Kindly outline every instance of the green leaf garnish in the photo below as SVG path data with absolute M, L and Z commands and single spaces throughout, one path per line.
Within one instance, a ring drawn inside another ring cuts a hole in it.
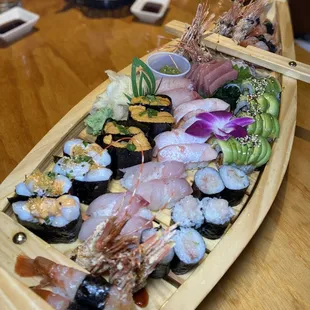
M 85 141 L 83 141 L 82 144 L 86 147 L 87 147 L 89 143 Z
M 49 216 L 48 215 L 45 219 L 44 217 L 45 224 L 50 225 L 52 222 Z
M 129 105 L 131 101 L 132 98 L 128 95 L 124 93 L 124 96 L 127 98 L 129 102 L 127 104 Z
M 128 143 L 126 148 L 130 151 L 135 151 L 136 150 L 136 146 L 133 144 L 132 143 Z
M 147 113 L 149 118 L 153 118 L 151 117 L 156 116 L 158 115 L 158 111 L 153 109 L 149 109 L 151 108 L 147 109 Z
M 75 156 L 73 159 L 73 160 L 75 163 L 79 163 L 86 162 L 91 163 L 93 162 L 92 157 L 85 155 L 77 155 L 79 156 Z
M 47 176 L 52 179 L 55 179 L 56 177 L 56 173 L 55 173 L 51 171 L 47 173 Z
M 148 102 L 156 102 L 157 101 L 155 95 L 148 95 L 144 96 L 150 101 Z
M 233 65 L 233 68 L 238 71 L 238 75 L 237 80 L 236 80 L 231 83 L 240 83 L 244 80 L 249 78 L 252 77 L 251 71 L 250 71 L 249 67 L 238 67 L 237 65 Z
M 114 123 L 114 124 L 118 129 L 120 133 L 126 135 L 130 135 L 130 133 L 128 129 L 127 130 L 126 126 L 120 125 L 115 122 Z
M 66 177 L 69 179 L 73 179 L 73 176 L 68 173 L 66 173 Z

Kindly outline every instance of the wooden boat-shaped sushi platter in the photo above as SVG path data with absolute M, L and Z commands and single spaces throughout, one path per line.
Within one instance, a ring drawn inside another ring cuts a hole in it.
M 281 128 L 280 136 L 272 143 L 272 155 L 264 168 L 254 170 L 248 177 L 250 183 L 238 204 L 230 207 L 233 213 L 223 235 L 215 239 L 204 237 L 205 250 L 203 256 L 198 265 L 186 272 L 173 272 L 173 269 L 161 279 L 148 278 L 146 288 L 149 298 L 146 309 L 195 309 L 221 278 L 236 259 L 251 239 L 262 222 L 271 206 L 284 176 L 289 159 L 294 137 L 297 104 L 296 100 L 297 92 L 297 81 L 291 77 L 268 71 L 268 75 L 276 76 L 282 87 L 279 121 Z M 22 277 L 16 273 L 15 264 L 18 255 L 25 255 L 31 258 L 42 256 L 56 263 L 87 272 L 84 268 L 69 258 L 75 250 L 83 242 L 49 244 L 22 225 L 23 221 L 16 214 L 8 200 L 15 195 L 15 186 L 24 181 L 25 177 L 38 170 L 42 172 L 47 171 L 54 173 L 55 157 L 63 155 L 64 144 L 71 139 L 82 139 L 85 146 L 96 141 L 96 137 L 87 133 L 84 122 L 88 115 L 96 98 L 106 90 L 111 81 L 105 81 L 79 103 L 55 125 L 3 182 L 0 187 L 0 240 L 1 244 L 0 255 L 0 280 L 3 300 L 8 309 L 53 309 L 34 292 L 29 288 L 39 284 L 39 277 Z M 286 1 L 274 1 L 266 16 L 271 20 L 277 20 L 279 27 L 279 35 L 282 47 L 281 54 L 291 60 L 295 59 L 293 35 L 291 27 L 289 9 Z M 154 218 L 152 218 L 154 227 L 161 226 L 167 230 L 176 221 L 171 218 L 172 209 L 161 208 L 157 210 L 152 209 Z M 109 185 L 109 191 L 113 193 L 124 192 L 120 182 L 113 180 Z M 174 40 L 159 50 L 170 52 L 178 41 Z M 187 181 L 192 185 L 196 170 L 187 170 Z M 132 70 L 130 65 L 122 70 L 121 74 L 130 75 Z M 151 113 L 156 116 L 160 113 L 170 113 L 160 110 Z M 83 216 L 88 205 L 81 204 Z M 181 24 L 175 21 L 168 28 L 172 28 Z M 213 161 L 209 167 L 218 167 L 217 161 Z M 259 53 L 259 49 L 250 47 L 255 51 L 255 56 Z M 231 39 L 224 39 L 230 41 L 231 46 L 236 45 Z M 251 56 L 248 55 L 246 61 L 251 62 Z M 148 55 L 141 59 L 146 61 Z M 123 309 L 116 306 L 112 309 Z M 114 153 L 110 153 L 113 161 Z M 91 215 L 87 214 L 84 220 Z M 143 159 L 147 157 L 146 151 Z M 50 236 L 54 234 L 51 230 Z M 139 115 L 143 115 L 143 110 Z

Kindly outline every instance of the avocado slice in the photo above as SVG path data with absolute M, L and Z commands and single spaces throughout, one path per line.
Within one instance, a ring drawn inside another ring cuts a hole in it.
M 260 145 L 254 147 L 253 150 L 252 154 L 251 155 L 248 160 L 247 164 L 255 165 L 256 161 L 258 160 L 261 155 L 263 149 L 262 148 L 262 143 L 258 144 Z M 259 139 L 261 138 L 260 136 Z
M 230 138 L 228 141 L 230 145 L 232 152 L 232 156 L 233 158 L 232 163 L 236 163 L 238 159 L 238 152 L 236 144 L 233 138 Z
M 265 155 L 254 165 L 257 167 L 259 167 L 267 163 L 270 158 L 271 154 L 271 147 L 267 140 L 265 138 L 266 143 L 265 144 L 264 153 Z
M 241 161 L 240 165 L 245 165 L 246 163 L 246 162 L 248 155 L 248 148 L 247 144 L 240 144 L 241 148 L 241 154 L 240 163 Z
M 259 116 L 262 118 L 263 122 L 263 126 L 262 137 L 267 138 L 271 133 L 273 129 L 273 122 L 272 115 L 271 115 L 267 113 L 263 113 Z
M 256 129 L 256 120 L 254 119 L 255 121 L 251 124 L 247 126 L 247 133 L 250 134 L 254 134 Z M 249 116 L 247 115 L 247 117 L 251 117 Z
M 260 108 L 262 112 L 266 112 L 269 107 L 269 103 L 267 99 L 262 95 L 263 96 L 258 96 L 260 97 L 256 98 L 257 103 Z
M 279 122 L 277 118 L 273 116 L 273 129 L 270 135 L 269 134 L 270 138 L 271 138 L 275 139 L 279 137 L 280 130 L 280 126 Z
M 266 113 L 268 113 L 278 118 L 279 115 L 280 105 L 277 99 L 274 95 L 269 93 L 266 93 L 262 96 L 268 101 L 269 105 L 268 110 L 267 108 Z
M 265 157 L 267 149 L 268 149 L 269 144 L 267 139 L 263 137 L 259 137 L 261 149 L 261 152 L 259 156 L 253 164 L 255 166 L 257 166 L 258 161 L 259 162 Z
M 242 159 L 243 159 L 242 146 L 240 142 L 233 138 L 230 139 L 231 143 L 233 143 L 237 151 L 237 158 L 234 163 L 237 165 L 241 165 L 243 164 Z
M 282 89 L 280 84 L 278 80 L 273 77 L 269 77 L 268 79 L 268 83 L 266 89 L 265 88 L 265 93 L 270 93 L 276 96 L 277 96 L 281 93 Z
M 233 161 L 233 155 L 231 147 L 229 141 L 217 140 L 218 144 L 220 147 L 222 151 L 223 155 L 223 164 L 231 164 Z
M 260 115 L 261 114 L 257 114 L 255 117 L 256 126 L 254 134 L 257 135 L 261 135 L 263 131 L 263 121 Z

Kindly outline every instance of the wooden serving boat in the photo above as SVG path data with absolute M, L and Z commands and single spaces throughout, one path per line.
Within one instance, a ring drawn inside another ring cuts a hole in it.
M 147 288 L 150 298 L 149 303 L 146 309 L 195 309 L 225 273 L 248 243 L 262 222 L 271 206 L 279 188 L 287 167 L 293 142 L 296 119 L 297 101 L 297 84 L 296 79 L 283 75 L 279 78 L 283 88 L 280 114 L 281 134 L 274 144 L 271 157 L 263 172 L 256 172 L 251 175 L 251 184 L 241 204 L 233 208 L 238 213 L 233 223 L 222 238 L 217 240 L 206 240 L 207 252 L 204 259 L 196 269 L 182 276 L 178 276 L 170 273 L 166 280 L 148 280 Z M 13 271 L 16 258 L 20 253 L 31 257 L 44 256 L 58 263 L 73 267 L 84 270 L 64 255 L 74 248 L 77 244 L 67 245 L 49 245 L 17 223 L 7 199 L 13 195 L 16 184 L 23 181 L 25 175 L 36 169 L 45 170 L 49 168 L 53 160 L 51 156 L 61 154 L 63 145 L 66 140 L 77 137 L 81 137 L 86 140 L 93 141 L 94 137 L 87 135 L 85 130 L 84 121 L 97 95 L 105 90 L 110 81 L 105 81 L 87 96 L 59 121 L 22 161 L 3 182 L 0 187 L 0 241 L 1 245 L 0 254 L 0 283 L 2 299 L 6 309 L 52 309 L 48 304 L 44 302 L 27 287 L 38 284 L 37 278 L 21 278 Z M 290 59 L 295 59 L 293 35 L 290 20 L 289 8 L 287 2 L 283 0 L 278 0 L 273 2 L 273 8 L 269 13 L 278 19 L 282 46 L 282 55 Z M 165 225 L 170 225 L 170 211 L 165 210 L 157 213 L 156 222 Z M 14 235 L 23 231 L 27 237 L 26 241 L 19 245 L 13 242 Z M 130 74 L 130 65 L 120 72 Z M 161 50 L 167 50 L 167 46 Z M 256 55 L 259 51 L 255 50 Z

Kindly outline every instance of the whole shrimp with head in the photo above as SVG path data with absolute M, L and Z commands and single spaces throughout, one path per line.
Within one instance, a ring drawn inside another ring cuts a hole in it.
M 238 44 L 245 39 L 250 32 L 260 23 L 260 17 L 263 13 L 265 9 L 265 8 L 270 2 L 270 0 L 256 0 L 247 5 L 248 6 L 243 7 L 242 12 L 242 18 L 240 18 L 236 25 L 233 29 L 232 34 L 232 39 Z

